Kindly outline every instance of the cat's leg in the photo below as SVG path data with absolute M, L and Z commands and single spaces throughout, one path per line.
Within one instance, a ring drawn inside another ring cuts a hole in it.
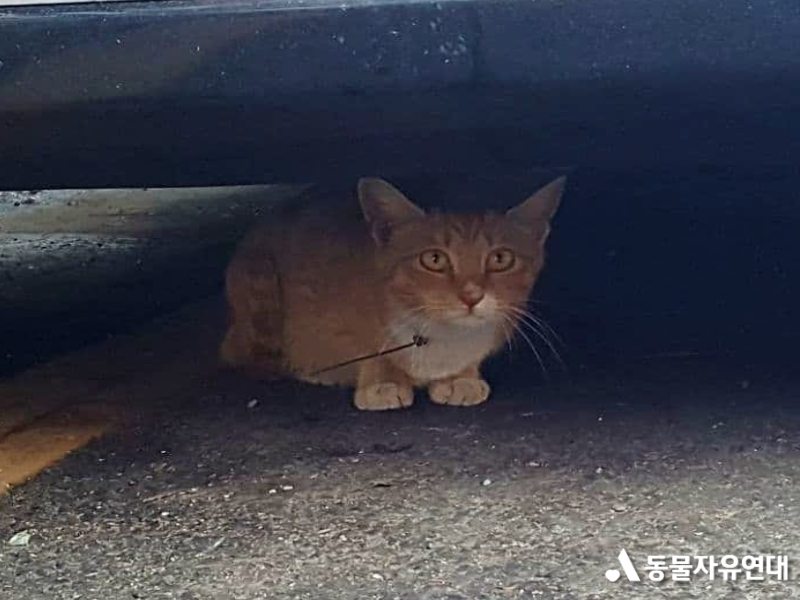
M 361 410 L 388 410 L 409 407 L 413 403 L 414 395 L 412 383 L 409 377 L 385 359 L 376 359 L 365 361 L 359 370 L 357 385 L 354 398 L 354 405 Z
M 250 377 L 261 380 L 270 380 L 278 378 L 285 374 L 283 355 L 280 344 L 275 342 L 280 334 L 274 329 L 257 329 L 251 320 L 244 322 L 240 321 L 229 328 L 221 347 L 221 357 L 223 362 L 230 367 L 244 371 Z
M 481 376 L 477 363 L 453 377 L 432 382 L 428 388 L 429 395 L 432 401 L 439 404 L 457 406 L 471 406 L 479 404 L 487 400 L 491 390 L 489 385 Z
M 242 369 L 255 379 L 274 379 L 285 372 L 283 349 L 283 323 L 282 300 L 277 275 L 268 259 L 265 258 L 256 265 L 232 264 L 227 274 L 226 289 L 231 318 L 229 327 L 221 346 L 220 353 L 222 361 L 232 367 Z

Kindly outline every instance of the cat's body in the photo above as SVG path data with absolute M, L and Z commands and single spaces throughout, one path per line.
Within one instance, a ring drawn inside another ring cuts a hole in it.
M 259 226 L 242 242 L 226 274 L 226 291 L 232 319 L 221 350 L 223 361 L 258 376 L 289 375 L 313 383 L 355 386 L 355 403 L 361 409 L 386 409 L 411 405 L 414 387 L 427 386 L 432 399 L 443 404 L 476 404 L 486 399 L 490 390 L 478 371 L 481 361 L 501 347 L 510 335 L 543 262 L 543 244 L 564 183 L 558 180 L 521 205 L 514 216 L 493 214 L 462 216 L 425 213 L 381 180 L 361 180 L 359 194 L 366 221 L 353 202 L 351 210 L 334 203 L 299 211 L 289 220 L 272 221 Z M 351 359 L 410 343 L 416 334 L 426 337 L 428 344 L 319 373 L 313 372 Z M 510 267 L 499 264 L 512 255 Z M 526 212 L 520 210 L 530 202 L 534 207 Z M 501 270 L 488 265 L 494 260 Z

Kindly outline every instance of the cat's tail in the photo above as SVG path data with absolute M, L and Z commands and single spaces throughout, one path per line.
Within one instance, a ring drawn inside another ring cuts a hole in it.
M 229 325 L 220 349 L 220 358 L 225 365 L 247 371 L 250 375 L 260 379 L 272 379 L 283 376 L 286 372 L 283 348 L 283 297 L 278 269 L 266 243 L 260 243 L 260 235 L 250 239 L 245 240 L 226 271 L 226 297 L 229 309 Z

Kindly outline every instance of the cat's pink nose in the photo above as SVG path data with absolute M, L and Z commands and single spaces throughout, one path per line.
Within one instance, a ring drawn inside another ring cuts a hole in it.
M 483 299 L 484 295 L 483 289 L 479 286 L 473 284 L 469 284 L 460 291 L 459 297 L 466 306 L 471 309 Z

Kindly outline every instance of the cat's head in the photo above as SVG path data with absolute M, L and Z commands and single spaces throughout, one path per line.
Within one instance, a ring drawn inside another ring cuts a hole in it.
M 387 274 L 386 289 L 392 306 L 403 313 L 465 325 L 477 325 L 488 321 L 499 322 L 524 306 L 544 264 L 544 245 L 550 231 L 550 223 L 558 207 L 566 179 L 561 177 L 544 186 L 520 204 L 501 214 L 490 212 L 468 215 L 433 212 L 427 213 L 384 180 L 371 178 L 359 180 L 358 197 L 377 248 L 376 253 L 381 272 Z

